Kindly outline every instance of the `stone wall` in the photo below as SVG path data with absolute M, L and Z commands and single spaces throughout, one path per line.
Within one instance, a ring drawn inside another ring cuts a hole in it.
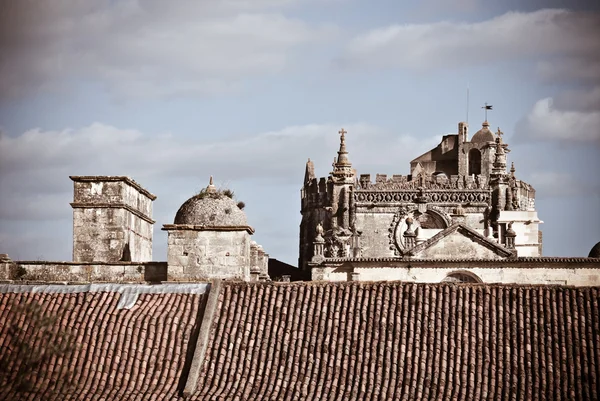
M 250 236 L 247 230 L 220 230 L 182 229 L 184 228 L 174 229 L 174 225 L 168 227 L 168 250 L 169 280 L 179 281 L 190 281 L 207 280 L 215 278 L 222 279 L 236 279 L 250 281 Z
M 167 281 L 167 262 L 125 263 L 87 263 L 65 262 L 27 261 L 4 262 L 0 261 L 0 280 L 20 282 L 71 282 L 75 283 L 84 282 L 158 282 Z
M 519 256 L 530 257 L 536 257 L 541 256 L 541 246 L 539 232 L 539 225 L 543 222 L 539 219 L 536 211 L 501 211 L 498 222 L 502 225 L 507 226 L 509 222 L 513 222 L 512 229 L 516 232 L 515 243 L 515 247 Z M 501 235 L 500 242 L 504 243 L 503 233 L 501 229 Z
M 590 261 L 577 262 L 573 261 L 553 262 L 535 261 L 508 262 L 504 261 L 492 262 L 429 262 L 413 263 L 409 262 L 399 263 L 372 263 L 370 267 L 362 263 L 343 262 L 336 267 L 317 267 L 312 269 L 312 280 L 323 281 L 349 281 L 353 280 L 366 281 L 401 281 L 431 283 L 442 282 L 449 274 L 466 272 L 476 275 L 483 283 L 528 284 L 558 284 L 578 286 L 600 286 L 600 260 L 589 259 Z

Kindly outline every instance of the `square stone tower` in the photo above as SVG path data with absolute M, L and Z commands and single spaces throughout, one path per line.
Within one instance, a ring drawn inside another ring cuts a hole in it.
M 152 260 L 152 239 L 153 235 L 152 204 L 156 197 L 127 176 L 70 176 L 74 183 L 74 199 L 71 205 L 73 209 L 73 262 L 113 262 L 126 261 L 143 262 Z

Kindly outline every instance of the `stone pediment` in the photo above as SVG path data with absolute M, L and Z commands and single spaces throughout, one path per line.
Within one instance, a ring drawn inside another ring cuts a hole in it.
M 461 223 L 450 226 L 424 242 L 414 247 L 407 252 L 407 255 L 417 259 L 488 259 L 493 260 L 502 259 L 515 256 L 513 251 L 485 237 L 475 230 Z

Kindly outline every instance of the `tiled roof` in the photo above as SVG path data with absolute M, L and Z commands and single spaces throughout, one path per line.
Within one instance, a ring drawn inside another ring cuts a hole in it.
M 176 398 L 187 357 L 189 343 L 193 336 L 205 289 L 202 285 L 156 286 L 121 286 L 108 284 L 93 286 L 1 286 L 0 291 L 0 361 L 6 361 L 8 370 L 0 368 L 0 400 L 170 400 Z M 62 341 L 71 343 L 64 355 L 58 353 L 44 361 L 40 366 L 29 368 L 23 365 L 30 359 L 28 351 L 48 350 Z M 14 380 L 20 368 L 25 375 L 31 391 L 18 391 Z M 35 309 L 22 309 L 27 302 L 38 306 L 45 316 L 59 316 L 56 321 L 42 321 L 43 317 L 35 314 Z M 62 337 L 56 333 L 70 335 Z
M 384 283 L 330 283 L 240 284 L 224 285 L 219 295 L 205 356 L 191 400 L 442 400 L 598 400 L 600 381 L 600 288 L 584 288 L 539 286 L 419 284 L 388 282 Z
M 14 400 L 112 400 L 182 400 L 182 388 L 190 389 L 189 399 L 201 401 L 228 400 L 600 400 L 600 287 L 585 287 L 452 284 L 424 284 L 393 282 L 367 283 L 296 283 L 225 283 L 215 286 L 208 298 L 205 316 L 200 316 L 206 302 L 202 291 L 189 290 L 198 284 L 142 286 L 99 285 L 95 286 L 0 286 L 0 361 L 8 361 L 7 369 L 0 368 L 0 399 Z M 21 342 L 32 345 L 31 350 L 46 350 L 59 341 L 48 341 L 17 306 L 31 301 L 40 305 L 45 314 L 61 316 L 51 330 L 71 332 L 77 346 L 62 357 L 52 357 L 28 373 L 33 392 L 16 392 L 13 375 L 27 358 L 15 354 L 13 333 L 20 333 Z

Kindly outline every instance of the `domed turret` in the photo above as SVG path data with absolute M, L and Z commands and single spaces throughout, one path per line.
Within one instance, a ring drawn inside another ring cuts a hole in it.
M 489 129 L 489 124 L 487 120 L 483 122 L 482 127 L 479 131 L 477 131 L 471 140 L 472 143 L 493 142 L 495 141 L 495 137 L 493 132 Z
M 231 197 L 229 191 L 218 191 L 214 185 L 211 177 L 209 186 L 198 194 L 192 197 L 182 204 L 175 217 L 174 224 L 183 225 L 191 225 L 221 227 L 234 227 L 247 226 L 247 220 L 245 214 Z
M 590 258 L 600 258 L 600 242 L 599 242 L 594 245 L 594 246 L 590 251 L 589 255 L 587 256 Z
M 253 265 L 251 254 L 251 243 L 250 236 L 255 232 L 247 223 L 246 214 L 242 211 L 243 203 L 236 203 L 230 190 L 218 190 L 214 185 L 211 177 L 210 184 L 196 195 L 184 202 L 177 212 L 173 224 L 166 224 L 162 227 L 168 234 L 167 262 L 169 267 L 169 278 L 173 280 L 195 281 L 200 280 L 225 279 L 249 281 L 255 279 L 269 278 L 262 267 L 258 277 L 249 270 Z M 266 266 L 268 258 L 263 250 L 259 266 Z

